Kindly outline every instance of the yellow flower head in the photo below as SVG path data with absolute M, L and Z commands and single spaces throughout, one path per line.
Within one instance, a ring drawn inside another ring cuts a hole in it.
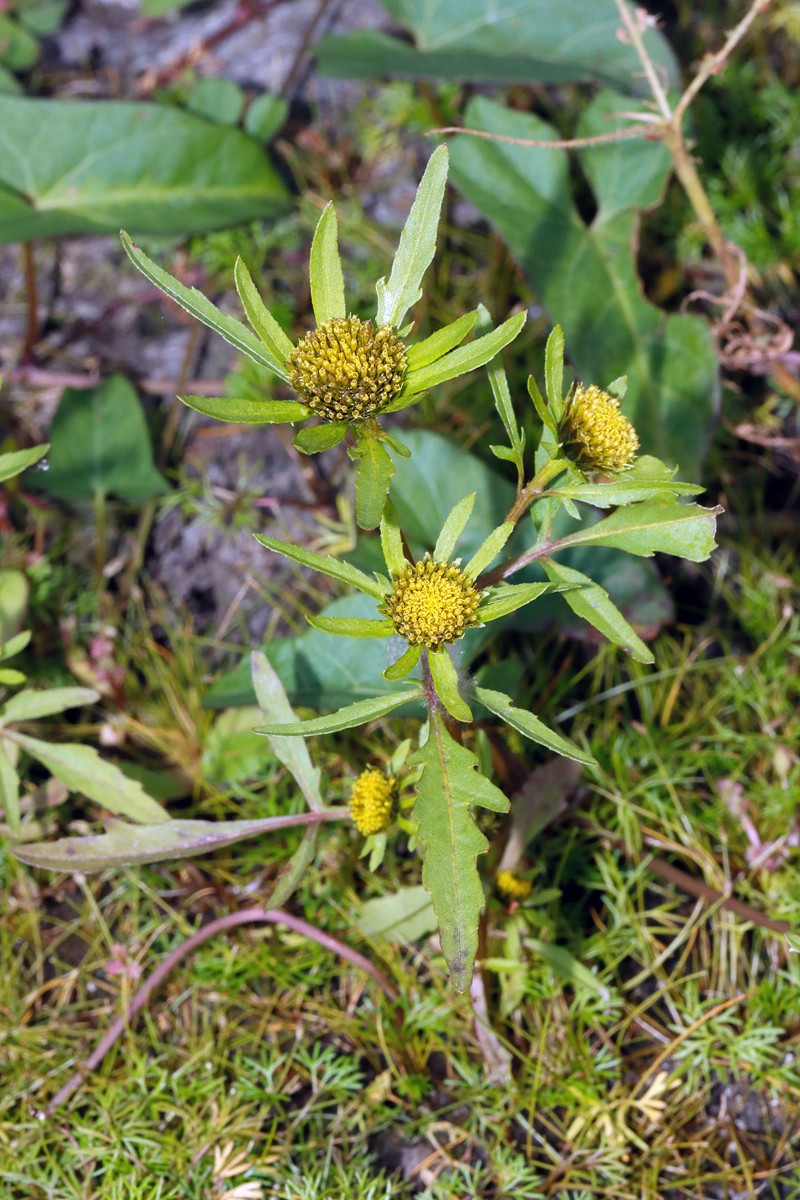
M 532 885 L 530 881 L 522 878 L 514 870 L 503 870 L 498 873 L 496 880 L 498 891 L 508 900 L 524 900 L 532 893 Z
M 351 315 L 345 318 L 330 318 L 295 345 L 289 360 L 292 385 L 304 403 L 317 415 L 329 421 L 348 421 L 361 420 L 380 412 L 397 397 L 403 386 L 406 370 L 406 349 L 390 326 L 379 326 Z
M 392 621 L 397 632 L 411 644 L 434 650 L 444 643 L 452 643 L 462 636 L 467 628 L 478 624 L 477 612 L 481 598 L 471 579 L 455 564 L 435 561 L 427 554 L 423 559 L 408 566 L 392 578 L 392 592 L 387 595 L 381 609 Z
M 623 471 L 631 466 L 639 446 L 638 438 L 634 427 L 621 413 L 618 399 L 594 385 L 586 388 L 579 384 L 567 401 L 559 429 L 559 438 L 565 454 L 578 466 L 586 470 Z
M 365 837 L 382 832 L 390 824 L 397 787 L 395 777 L 383 774 L 378 768 L 368 768 L 362 772 L 354 782 L 350 803 L 350 815 L 359 832 Z

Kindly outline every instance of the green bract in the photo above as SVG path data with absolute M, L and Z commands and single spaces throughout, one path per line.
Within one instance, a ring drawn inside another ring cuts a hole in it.
M 404 324 L 409 310 L 420 298 L 422 277 L 433 259 L 448 166 L 447 147 L 441 146 L 432 154 L 400 238 L 389 277 L 377 282 L 378 303 L 374 320 L 363 320 L 347 312 L 335 209 L 330 202 L 321 215 L 311 246 L 309 274 L 316 329 L 294 344 L 265 306 L 241 258 L 234 270 L 236 288 L 252 330 L 216 308 L 201 292 L 185 287 L 158 267 L 122 233 L 123 248 L 139 270 L 179 305 L 294 390 L 296 400 L 259 401 L 186 395 L 179 398 L 195 411 L 223 420 L 256 424 L 297 423 L 316 418 L 321 422 L 298 431 L 293 445 L 308 455 L 332 448 L 349 436 L 349 454 L 358 464 L 356 475 L 356 507 L 358 523 L 366 529 L 378 525 L 395 467 L 384 442 L 404 457 L 408 452 L 382 429 L 376 418 L 416 403 L 428 389 L 487 364 L 518 335 L 525 321 L 525 312 L 517 313 L 498 327 L 462 345 L 477 320 L 477 311 L 465 314 L 417 344 L 406 345 L 403 338 L 413 326 Z

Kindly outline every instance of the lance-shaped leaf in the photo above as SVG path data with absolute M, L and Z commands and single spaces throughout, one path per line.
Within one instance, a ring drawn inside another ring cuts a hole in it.
M 381 585 L 356 568 L 347 563 L 334 558 L 263 535 L 254 535 L 257 541 L 271 551 L 281 554 L 301 564 L 347 584 L 379 600 L 383 599 L 384 591 Z
M 122 231 L 120 236 L 127 255 L 142 274 L 188 313 L 219 334 L 230 344 L 256 362 L 284 378 L 286 374 L 283 364 L 246 326 L 236 319 L 222 312 L 196 288 L 188 288 L 160 268 L 134 244 L 128 234 Z
M 155 825 L 133 825 L 123 821 L 108 820 L 105 834 L 60 839 L 55 841 L 21 845 L 13 849 L 15 856 L 29 865 L 54 870 L 88 873 L 125 866 L 176 860 L 196 856 L 254 837 L 309 822 L 309 814 L 295 814 L 261 819 L 218 822 L 199 820 L 177 820 Z M 313 815 L 318 820 L 332 819 L 327 811 Z M 341 811 L 342 819 L 347 815 L 344 807 Z
M 556 421 L 560 420 L 563 410 L 563 379 L 564 335 L 560 326 L 556 325 L 549 335 L 545 352 L 545 381 L 549 407 Z
M 475 325 L 477 317 L 477 309 L 458 318 L 453 322 L 441 328 L 420 342 L 408 347 L 406 365 L 409 373 L 420 369 L 432 363 L 459 345 Z
M 555 437 L 557 434 L 557 425 L 555 419 L 550 411 L 534 377 L 529 375 L 527 382 L 527 389 L 536 411 L 545 428 Z
M 385 638 L 391 636 L 395 632 L 393 624 L 387 620 L 376 620 L 353 617 L 326 617 L 318 613 L 317 615 L 307 615 L 306 619 L 312 627 L 337 636 L 359 638 Z
M 676 471 L 653 456 L 642 456 L 622 475 L 603 483 L 588 483 L 577 480 L 574 475 L 548 490 L 550 494 L 583 502 L 601 508 L 613 507 L 665 496 L 688 496 L 700 494 L 704 489 L 699 486 L 676 480 Z
M 31 639 L 31 631 L 23 631 L 9 639 L 4 643 L 0 642 L 0 661 L 4 661 L 13 657 L 24 649 L 29 643 Z
M 25 690 L 8 700 L 0 711 L 0 725 L 36 719 L 62 712 L 68 709 L 94 703 L 98 698 L 98 693 L 91 689 L 75 687 L 54 688 L 43 691 Z
M 336 212 L 333 203 L 329 202 L 324 209 L 316 228 L 311 249 L 309 270 L 312 304 L 317 326 L 336 317 L 342 319 L 347 316 L 342 268 L 338 248 L 338 232 Z
M 266 425 L 304 420 L 311 415 L 311 410 L 301 403 L 293 401 L 272 401 L 222 397 L 207 397 L 195 395 L 181 395 L 177 398 L 189 408 L 205 416 L 226 422 L 259 425 Z
M 410 645 L 399 658 L 382 672 L 384 678 L 389 681 L 397 681 L 406 676 L 416 665 L 421 655 L 422 647 L 418 645 Z
M 0 483 L 5 481 L 21 473 L 40 460 L 47 452 L 50 444 L 44 444 L 24 450 L 12 452 L 0 455 Z
M 170 821 L 169 814 L 146 793 L 139 782 L 128 777 L 113 764 L 101 758 L 93 747 L 75 744 L 51 744 L 18 732 L 7 734 L 27 753 L 42 764 L 71 790 L 83 794 L 110 812 L 144 824 Z
M 305 455 L 311 455 L 325 451 L 341 443 L 347 435 L 349 427 L 346 422 L 339 422 L 318 425 L 302 429 L 294 436 L 292 444 Z
M 409 766 L 423 766 L 413 816 L 416 821 L 423 859 L 422 881 L 431 896 L 439 925 L 442 947 L 456 990 L 463 992 L 469 988 L 478 941 L 478 921 L 484 905 L 484 894 L 477 866 L 477 857 L 488 849 L 488 841 L 477 828 L 470 811 L 473 806 L 481 806 L 495 812 L 506 812 L 510 804 L 504 794 L 479 772 L 477 757 L 453 739 L 447 731 L 442 714 L 431 713 L 428 740 L 409 760 Z
M 576 615 L 585 620 L 616 645 L 621 646 L 636 660 L 643 663 L 654 662 L 653 654 L 637 634 L 610 598 L 607 591 L 581 572 L 549 560 L 543 560 L 542 565 L 550 580 L 555 584 L 568 585 L 564 590 L 564 599 Z
M 474 507 L 476 496 L 476 492 L 471 492 L 455 505 L 447 517 L 437 540 L 433 553 L 434 560 L 438 562 L 446 562 L 452 557 L 457 542 L 465 527 Z
M 17 771 L 0 742 L 0 804 L 7 824 L 13 833 L 18 832 L 20 827 L 20 809 L 19 802 L 20 780 Z
M 488 566 L 501 551 L 514 529 L 514 524 L 510 522 L 505 522 L 491 532 L 464 568 L 464 572 L 470 579 L 475 580 Z
M 401 235 L 388 282 L 383 279 L 377 284 L 378 304 L 376 320 L 378 325 L 402 326 L 406 313 L 421 296 L 421 281 L 434 256 L 438 226 L 448 172 L 448 151 L 446 145 L 441 145 L 433 153 L 418 188 L 415 199 Z
M 531 602 L 550 589 L 547 583 L 534 583 L 532 584 L 503 584 L 489 589 L 486 600 L 482 601 L 477 613 L 478 620 L 484 623 L 504 617 Z
M 722 508 L 706 509 L 694 504 L 683 504 L 673 497 L 647 501 L 622 508 L 595 524 L 562 538 L 551 548 L 553 552 L 577 545 L 596 545 L 612 547 L 643 557 L 650 557 L 656 552 L 671 554 L 696 562 L 706 561 L 715 547 L 716 518 Z
M 384 716 L 407 702 L 421 698 L 422 694 L 419 687 L 356 702 L 342 708 L 336 712 L 320 717 L 289 724 L 271 724 L 258 727 L 255 732 L 267 735 L 277 735 L 283 737 L 302 737 L 328 734 L 355 727 Z
M 591 755 L 583 751 L 565 738 L 551 730 L 531 713 L 513 706 L 511 699 L 503 693 L 475 686 L 475 696 L 489 711 L 522 734 L 532 740 L 563 756 L 588 765 L 594 764 L 595 760 Z
M 355 479 L 356 497 L 356 517 L 358 525 L 364 529 L 372 529 L 379 525 L 387 498 L 391 481 L 396 472 L 395 464 L 379 440 L 374 437 L 364 437 L 350 453 L 359 460 Z
M 310 809 L 316 811 L 322 810 L 323 804 L 320 789 L 320 769 L 313 766 L 305 743 L 300 739 L 285 739 L 278 737 L 269 737 L 270 746 L 278 759 L 290 773 L 299 787 Z M 293 723 L 297 719 L 279 677 L 267 658 L 262 652 L 254 652 L 251 656 L 251 670 L 253 686 L 259 708 L 267 719 L 278 722 Z
M 517 466 L 520 487 L 524 471 L 523 455 L 525 443 L 525 431 L 518 426 L 506 374 L 499 356 L 488 364 L 487 372 L 497 412 L 501 419 L 509 439 L 509 447 L 493 446 L 492 450 L 496 457 L 512 462 Z M 489 311 L 481 304 L 479 308 L 479 331 L 482 333 L 490 327 Z
M 289 372 L 286 364 L 292 353 L 294 347 L 290 339 L 266 307 L 257 289 L 243 260 L 239 256 L 234 267 L 234 281 L 245 312 L 254 330 L 262 342 L 274 365 L 273 370 L 285 381 L 289 382 Z
M 446 646 L 442 646 L 435 650 L 428 651 L 428 660 L 437 696 L 451 715 L 459 721 L 468 722 L 472 721 L 472 711 L 460 695 L 457 671 Z
M 398 400 L 385 408 L 384 412 L 396 411 L 408 403 L 408 397 L 418 395 L 446 381 L 470 372 L 488 363 L 506 346 L 516 338 L 525 323 L 527 314 L 523 311 L 509 318 L 495 330 L 451 351 L 429 365 L 409 374 Z
M 391 574 L 399 573 L 406 567 L 407 563 L 403 546 L 402 535 L 394 506 L 389 501 L 385 506 L 380 526 L 381 545 L 385 563 Z

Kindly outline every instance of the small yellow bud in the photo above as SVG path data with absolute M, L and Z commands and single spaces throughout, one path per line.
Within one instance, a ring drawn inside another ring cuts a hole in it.
M 396 791 L 396 779 L 392 776 L 386 776 L 378 768 L 368 768 L 360 774 L 354 783 L 350 803 L 350 815 L 359 832 L 365 836 L 376 834 L 387 828 L 391 820 Z
M 532 885 L 530 881 L 522 878 L 514 870 L 503 870 L 498 873 L 496 880 L 498 891 L 508 900 L 524 900 L 532 893 Z
M 319 416 L 329 421 L 346 421 L 361 420 L 381 411 L 397 397 L 405 379 L 406 349 L 389 326 L 379 326 L 350 315 L 346 318 L 331 318 L 298 342 L 289 359 L 291 383 L 302 400 Z
M 568 399 L 558 431 L 564 453 L 578 466 L 588 471 L 623 471 L 632 465 L 639 445 L 635 428 L 619 410 L 619 399 L 593 385 L 588 388 L 578 385 Z
M 462 636 L 467 628 L 478 624 L 477 611 L 481 597 L 470 578 L 455 564 L 436 562 L 427 554 L 423 559 L 406 567 L 392 578 L 392 592 L 384 600 L 381 611 L 391 619 L 398 633 L 412 645 L 420 645 L 434 650 L 444 643 L 452 643 Z

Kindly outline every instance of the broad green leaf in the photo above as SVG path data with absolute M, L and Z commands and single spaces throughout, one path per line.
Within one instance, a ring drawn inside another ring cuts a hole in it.
M 619 509 L 599 522 L 561 538 L 552 548 L 553 552 L 570 546 L 591 545 L 612 547 L 643 557 L 650 557 L 656 552 L 671 554 L 695 562 L 706 561 L 715 547 L 716 518 L 721 508 L 706 509 L 694 504 L 684 504 L 672 497 L 641 502 Z
M 306 620 L 316 629 L 338 636 L 356 638 L 383 638 L 391 636 L 394 632 L 394 627 L 390 621 L 358 618 L 337 617 L 333 618 L 320 615 L 309 615 Z
M 4 668 L 0 670 L 0 685 L 7 687 L 13 687 L 25 683 L 27 678 L 23 673 L 16 670 Z
M 500 790 L 479 773 L 477 757 L 450 737 L 440 711 L 430 715 L 428 741 L 409 758 L 409 766 L 423 766 L 412 816 L 417 822 L 423 865 L 422 880 L 432 899 L 439 927 L 443 951 L 456 989 L 462 993 L 469 988 L 478 941 L 478 921 L 484 905 L 484 893 L 477 867 L 477 857 L 488 849 L 488 841 L 476 827 L 470 810 L 474 806 L 481 806 L 495 812 L 507 812 L 510 803 Z
M 382 551 L 387 569 L 392 576 L 404 570 L 408 563 L 403 546 L 402 535 L 394 506 L 389 502 L 385 506 L 380 526 L 380 532 Z
M 487 593 L 488 598 L 482 601 L 477 613 L 478 621 L 489 622 L 504 617 L 533 601 L 548 590 L 548 585 L 543 583 L 503 584 L 490 588 Z
M 169 821 L 169 815 L 157 802 L 147 795 L 139 783 L 129 778 L 113 764 L 101 758 L 93 747 L 69 743 L 53 744 L 15 732 L 9 735 L 20 748 L 43 765 L 72 791 L 81 793 L 115 815 L 127 817 L 143 824 Z
M 238 256 L 234 268 L 234 279 L 239 297 L 249 322 L 265 348 L 273 371 L 288 383 L 290 374 L 287 364 L 295 347 L 282 328 L 266 307 L 257 289 L 243 260 Z
M 380 280 L 377 286 L 378 295 L 377 324 L 400 328 L 408 311 L 422 295 L 421 281 L 435 253 L 438 226 L 448 172 L 448 151 L 446 145 L 441 145 L 432 154 L 421 181 L 400 238 L 388 281 Z
M 304 454 L 311 455 L 326 451 L 341 443 L 347 435 L 350 426 L 345 422 L 334 422 L 303 428 L 293 438 L 293 445 Z
M 497 556 L 505 545 L 515 528 L 513 522 L 505 522 L 490 533 L 464 568 L 465 575 L 474 580 L 482 573 Z
M 140 401 L 134 388 L 122 375 L 112 375 L 95 389 L 66 389 L 62 395 L 50 429 L 49 469 L 36 475 L 31 481 L 38 488 L 66 501 L 88 501 L 97 496 L 112 494 L 132 503 L 142 502 L 169 490 L 169 485 L 154 465 L 149 433 Z
M 123 246 L 129 258 L 141 273 L 160 290 L 188 313 L 224 338 L 228 343 L 255 362 L 273 372 L 285 377 L 282 362 L 239 320 L 222 312 L 197 288 L 188 288 L 159 267 L 142 251 L 134 245 L 129 235 L 123 230 L 120 235 Z
M 38 691 L 28 690 L 18 693 L 4 704 L 0 712 L 0 724 L 7 724 L 35 719 L 59 713 L 67 709 L 94 703 L 98 698 L 98 693 L 91 689 L 75 687 L 64 687 Z
M 467 495 L 455 505 L 449 514 L 438 537 L 433 553 L 434 560 L 438 562 L 448 562 L 452 556 L 459 538 L 464 530 L 474 507 L 476 497 L 474 492 Z
M 699 486 L 679 481 L 674 478 L 676 472 L 658 459 L 651 456 L 641 456 L 627 472 L 606 482 L 598 483 L 585 483 L 569 478 L 549 489 L 551 494 L 580 501 L 601 508 L 613 507 L 663 496 L 690 496 L 702 493 L 705 489 Z
M 314 811 L 321 811 L 324 806 L 320 790 L 321 770 L 313 766 L 305 743 L 302 739 L 269 737 L 270 745 L 277 758 L 291 774 L 301 791 L 310 809 Z M 264 716 L 273 721 L 284 723 L 294 723 L 297 719 L 279 677 L 265 655 L 254 651 L 251 657 L 252 679 L 258 705 Z
M 368 900 L 362 905 L 357 920 L 361 932 L 367 936 L 383 938 L 393 942 L 400 940 L 413 942 L 434 932 L 437 927 L 436 917 L 429 894 L 424 886 L 400 887 L 396 892 Z
M 560 420 L 563 410 L 563 378 L 564 336 L 561 326 L 555 325 L 548 338 L 545 351 L 545 378 L 547 395 L 550 409 L 556 422 Z
M 263 93 L 252 102 L 246 112 L 244 120 L 244 127 L 246 131 L 262 143 L 270 141 L 285 123 L 289 110 L 289 102 L 285 98 L 267 93 Z
M 29 643 L 31 639 L 31 631 L 25 631 L 17 634 L 4 642 L 0 641 L 0 661 L 4 661 L 14 656 L 22 651 Z
M 446 645 L 428 652 L 428 661 L 437 696 L 450 714 L 456 719 L 462 722 L 472 722 L 472 712 L 469 706 L 460 695 L 459 688 L 458 673 Z
M 514 83 L 557 83 L 598 81 L 641 95 L 649 95 L 634 48 L 619 37 L 620 17 L 614 4 L 588 0 L 568 0 L 556 6 L 547 0 L 381 0 L 393 19 L 412 34 L 416 46 L 373 30 L 362 29 L 348 35 L 323 37 L 314 50 L 322 74 L 349 79 L 394 77 L 467 80 L 471 82 Z M 676 86 L 679 79 L 676 61 L 664 37 L 652 26 L 643 31 L 644 42 L 661 75 Z
M 336 213 L 333 202 L 329 202 L 323 211 L 316 228 L 311 247 L 309 274 L 313 312 L 318 326 L 334 318 L 344 319 L 347 315 L 342 267 L 338 249 L 338 230 Z
M 243 112 L 246 98 L 241 88 L 232 80 L 215 76 L 205 76 L 197 81 L 192 87 L 186 102 L 187 110 L 218 124 L 236 126 L 239 122 Z
M 0 805 L 4 814 L 5 821 L 13 833 L 18 833 L 20 826 L 20 808 L 19 803 L 20 781 L 17 771 L 0 743 Z
M 49 449 L 49 444 L 37 446 L 24 450 L 0 454 L 0 483 L 18 475 L 42 459 Z
M 388 681 L 396 681 L 405 677 L 416 665 L 421 657 L 422 647 L 418 645 L 409 645 L 403 654 L 392 664 L 383 671 L 383 677 Z
M 308 823 L 308 814 L 295 814 L 267 818 L 221 822 L 200 820 L 176 820 L 154 825 L 133 825 L 123 821 L 108 820 L 105 834 L 76 837 L 13 847 L 14 856 L 32 866 L 61 871 L 91 873 L 107 869 L 146 863 L 171 862 L 208 853 L 244 840 Z
M 341 709 L 337 712 L 320 717 L 289 724 L 272 724 L 259 727 L 256 732 L 271 735 L 290 737 L 323 735 L 362 725 L 386 715 L 403 704 L 421 697 L 420 689 L 414 688 L 357 702 Z
M 407 372 L 414 372 L 432 363 L 459 345 L 475 325 L 478 312 L 472 311 L 458 318 L 450 324 L 438 330 L 422 341 L 407 348 Z
M 359 460 L 355 478 L 356 498 L 356 516 L 358 525 L 364 529 L 373 529 L 379 525 L 387 498 L 391 481 L 396 471 L 394 463 L 384 447 L 377 438 L 370 437 L 363 439 L 355 449 Z
M 500 692 L 475 686 L 475 697 L 491 712 L 507 724 L 530 739 L 563 756 L 588 765 L 592 765 L 596 762 L 593 757 L 550 729 L 530 712 L 514 707 L 509 697 Z
M 311 415 L 311 410 L 301 403 L 292 401 L 276 401 L 221 397 L 217 398 L 194 395 L 182 395 L 177 397 L 184 405 L 201 414 L 215 419 L 232 423 L 263 425 L 301 421 Z
M 384 411 L 389 412 L 404 406 L 402 402 L 409 396 L 420 394 L 446 381 L 468 373 L 488 363 L 506 346 L 516 338 L 525 323 L 527 314 L 523 311 L 509 318 L 495 330 L 453 350 L 429 365 L 409 374 L 399 398 L 393 405 L 389 405 Z
M 565 589 L 564 597 L 570 608 L 581 618 L 587 621 L 613 643 L 624 648 L 638 662 L 650 663 L 654 661 L 653 654 L 636 633 L 610 598 L 607 591 L 581 572 L 548 560 L 543 560 L 542 565 L 550 580 L 556 584 L 579 585 Z
M 562 325 L 568 354 L 579 381 L 601 385 L 626 373 L 630 376 L 625 411 L 636 426 L 643 448 L 679 465 L 690 479 L 696 474 L 709 440 L 719 393 L 719 368 L 707 322 L 694 316 L 663 313 L 643 296 L 635 258 L 641 212 L 659 202 L 672 165 L 664 143 L 635 138 L 577 152 L 594 191 L 598 209 L 589 225 L 577 209 L 570 180 L 568 152 L 459 137 L 451 147 L 453 181 L 499 232 L 526 273 L 548 313 Z M 464 116 L 465 125 L 512 137 L 555 140 L 561 135 L 548 124 L 480 97 L 471 102 Z M 630 106 L 624 97 L 604 92 L 591 103 L 577 132 L 582 135 L 613 131 L 628 121 L 613 114 Z
M 257 541 L 268 549 L 321 573 L 345 583 L 379 600 L 383 599 L 384 591 L 377 582 L 346 562 L 263 535 L 254 535 Z
M 213 124 L 167 105 L 122 102 L 24 98 L 0 95 L 0 244 L 83 232 L 116 233 L 123 225 L 139 234 L 183 235 L 268 217 L 285 207 L 287 192 L 260 146 L 241 131 Z

